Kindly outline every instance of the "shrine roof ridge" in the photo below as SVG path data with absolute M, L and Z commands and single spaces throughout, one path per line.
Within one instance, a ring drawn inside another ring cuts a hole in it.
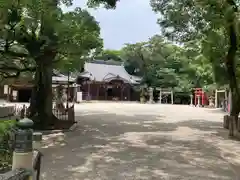
M 129 74 L 125 69 L 123 65 L 104 64 L 97 63 L 91 62 L 86 62 L 84 66 L 84 72 L 79 75 L 81 77 L 85 77 L 90 79 L 91 80 L 100 81 L 105 81 L 110 80 L 115 78 L 119 78 L 132 84 L 139 84 L 142 78 L 140 77 L 134 76 Z

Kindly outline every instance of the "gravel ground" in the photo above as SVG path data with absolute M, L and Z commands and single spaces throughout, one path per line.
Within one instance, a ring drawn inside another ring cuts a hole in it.
M 240 179 L 240 142 L 228 139 L 227 131 L 222 128 L 222 123 L 223 115 L 220 111 L 200 108 L 194 108 L 186 106 L 171 105 L 122 103 L 89 103 L 76 105 L 76 118 L 78 121 L 77 129 L 73 132 L 53 134 L 44 136 L 43 149 L 44 157 L 42 169 L 42 179 L 51 180 L 61 180 L 65 179 L 72 180 L 162 180 L 236 180 Z

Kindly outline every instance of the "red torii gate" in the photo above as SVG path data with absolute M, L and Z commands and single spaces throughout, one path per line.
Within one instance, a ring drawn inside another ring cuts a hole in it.
M 198 102 L 198 98 L 197 98 L 199 95 L 200 99 L 200 105 L 207 105 L 208 103 L 208 98 L 206 94 L 203 90 L 202 88 L 195 88 L 194 91 L 194 105 L 197 105 L 198 104 L 197 100 Z

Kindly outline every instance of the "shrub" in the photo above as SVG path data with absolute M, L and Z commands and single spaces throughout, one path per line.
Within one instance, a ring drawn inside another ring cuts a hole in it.
M 11 142 L 11 134 L 14 127 L 15 127 L 16 121 L 12 120 L 0 120 L 0 173 L 2 173 L 10 169 L 11 168 L 12 156 L 12 150 L 13 150 L 12 146 L 13 142 Z

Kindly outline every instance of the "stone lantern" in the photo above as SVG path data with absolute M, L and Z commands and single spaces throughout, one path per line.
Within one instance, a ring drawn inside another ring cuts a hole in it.
M 209 98 L 209 107 L 213 108 L 214 106 L 214 100 L 212 96 Z
M 26 118 L 19 120 L 19 122 L 17 124 L 18 129 L 16 130 L 15 135 L 15 145 L 13 155 L 13 160 L 12 169 L 25 168 L 31 170 L 32 168 L 33 148 L 33 132 L 32 128 L 34 123 L 33 122 L 33 121 L 27 118 Z
M 190 106 L 193 106 L 193 95 L 191 93 L 190 98 Z

